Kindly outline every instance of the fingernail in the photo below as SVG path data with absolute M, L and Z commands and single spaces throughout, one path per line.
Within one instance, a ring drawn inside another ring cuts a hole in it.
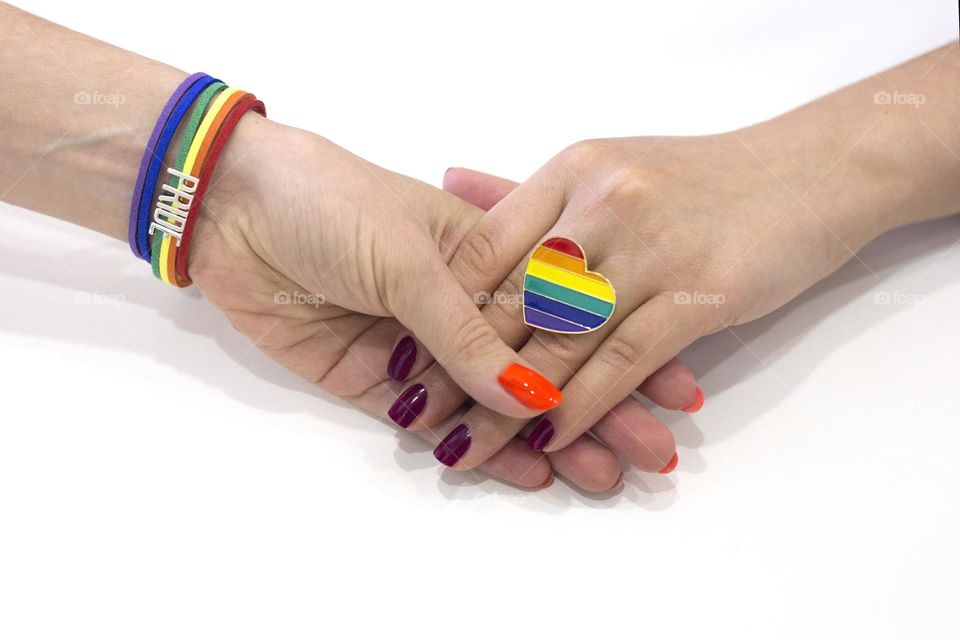
M 409 336 L 405 336 L 398 343 L 392 353 L 388 363 L 387 372 L 390 378 L 400 381 L 405 380 L 409 374 L 416 359 L 417 349 L 415 340 Z
M 531 449 L 538 452 L 542 452 L 555 434 L 555 429 L 553 423 L 545 417 L 540 419 L 527 438 L 527 442 Z
M 618 491 L 623 488 L 624 484 L 624 476 L 622 472 L 621 472 L 617 481 L 607 492 L 614 492 Z
M 424 385 L 418 383 L 409 387 L 401 393 L 388 411 L 388 416 L 398 425 L 403 428 L 407 428 L 420 414 L 426 406 L 428 395 L 427 391 Z
M 702 407 L 704 403 L 704 395 L 702 389 L 698 386 L 696 389 L 696 393 L 694 401 L 691 405 L 681 410 L 687 413 L 695 413 L 699 411 Z
M 515 398 L 529 408 L 540 411 L 546 411 L 559 405 L 563 398 L 562 393 L 545 377 L 533 370 L 517 363 L 512 363 L 498 377 L 499 384 Z
M 542 484 L 538 486 L 533 488 L 533 490 L 543 490 L 552 486 L 555 480 L 555 476 L 553 472 L 551 472 L 546 480 Z
M 472 435 L 467 424 L 460 424 L 446 436 L 434 450 L 434 455 L 439 462 L 449 467 L 455 465 L 467 452 L 471 444 Z
M 677 467 L 678 463 L 678 455 L 675 451 L 670 460 L 658 473 L 666 475 L 670 473 Z

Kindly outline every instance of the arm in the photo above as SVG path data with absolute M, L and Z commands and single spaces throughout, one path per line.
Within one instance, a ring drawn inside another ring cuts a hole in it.
M 546 414 L 554 429 L 546 451 L 561 450 L 608 412 L 615 415 L 626 397 L 654 371 L 699 337 L 768 314 L 838 268 L 871 240 L 891 228 L 960 212 L 960 48 L 954 43 L 764 123 L 720 135 L 682 138 L 628 138 L 587 141 L 571 145 L 497 205 L 466 235 L 462 247 L 487 247 L 484 253 L 457 251 L 449 266 L 467 287 L 479 277 L 500 277 L 503 282 L 494 298 L 521 292 L 531 246 L 553 236 L 567 237 L 584 247 L 591 269 L 609 278 L 616 290 L 616 308 L 610 320 L 594 332 L 572 337 L 538 331 L 527 341 L 520 308 L 487 308 L 484 314 L 505 339 L 526 343 L 519 352 L 565 390 L 565 404 Z M 471 468 L 525 426 L 476 406 L 462 419 L 475 430 L 471 451 L 459 460 L 456 468 Z M 671 437 L 661 424 L 649 423 L 641 439 L 665 463 Z M 454 392 L 448 382 L 437 385 L 443 394 Z
M 59 26 L 5 4 L 0 4 L 0 76 L 5 91 L 0 92 L 0 122 L 3 128 L 0 158 L 0 196 L 3 200 L 84 226 L 120 239 L 126 239 L 128 213 L 143 149 L 160 109 L 186 73 Z M 209 195 L 216 203 L 216 190 Z
M 256 259 L 278 272 L 273 285 L 284 280 L 301 291 L 320 294 L 331 307 L 372 316 L 397 318 L 424 342 L 472 397 L 510 415 L 531 417 L 560 401 L 560 392 L 538 373 L 523 364 L 490 327 L 447 268 L 440 237 L 467 219 L 464 202 L 422 184 L 372 165 L 319 137 L 252 116 L 242 119 L 215 171 L 190 253 L 191 271 L 198 285 L 215 303 L 222 302 L 224 267 L 228 243 L 243 242 L 252 247 Z M 144 144 L 165 101 L 186 73 L 75 33 L 5 5 L 0 5 L 0 78 L 5 89 L 0 100 L 0 117 L 6 129 L 0 143 L 0 198 L 122 238 Z M 539 390 L 536 394 L 525 393 L 507 382 L 514 372 Z
M 358 231 L 384 229 L 390 242 L 374 237 L 386 247 L 410 248 L 427 236 L 434 247 L 424 247 L 416 256 L 438 250 L 445 261 L 482 211 L 425 185 L 371 165 L 319 137 L 252 116 L 244 117 L 232 135 L 214 174 L 190 253 L 191 275 L 208 298 L 262 350 L 288 368 L 378 416 L 395 416 L 404 377 L 417 375 L 431 362 L 422 350 L 401 376 L 387 376 L 393 344 L 410 344 L 407 329 L 375 307 L 379 300 L 350 300 L 376 314 L 358 313 L 328 302 L 321 305 L 276 304 L 276 294 L 298 292 L 342 297 L 349 291 L 391 292 L 382 282 L 348 283 L 357 274 L 385 273 L 376 256 L 346 248 L 367 246 L 336 223 L 345 220 Z M 126 240 L 130 201 L 144 147 L 161 107 L 187 73 L 73 32 L 0 2 L 0 136 L 0 199 Z M 615 455 L 591 438 L 585 438 L 552 458 L 557 470 L 588 491 L 609 490 L 620 473 Z M 483 467 L 495 477 L 530 488 L 550 484 L 550 464 L 517 439 Z M 691 373 L 678 362 L 666 368 L 645 393 L 663 406 L 685 406 L 696 387 Z M 414 302 L 425 297 L 418 284 L 435 300 L 434 280 L 424 277 L 406 285 Z M 452 424 L 421 433 L 435 445 Z M 348 274 L 332 269 L 327 256 L 339 257 Z M 377 213 L 377 224 L 360 224 L 363 211 Z M 334 290 L 339 281 L 347 291 Z

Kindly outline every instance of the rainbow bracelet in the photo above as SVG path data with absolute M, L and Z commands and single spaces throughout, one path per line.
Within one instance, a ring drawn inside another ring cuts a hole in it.
M 215 82 L 206 88 L 198 98 L 184 132 L 183 140 L 174 166 L 177 171 L 184 173 L 184 169 L 186 158 L 202 118 L 207 107 L 215 96 L 227 87 L 223 82 Z M 161 275 L 159 268 L 160 262 L 159 256 L 165 238 L 170 237 L 165 233 L 152 233 L 151 253 L 151 263 L 155 277 L 165 280 Z M 173 175 L 163 189 L 168 192 L 175 192 L 179 180 L 178 176 Z M 163 216 L 166 221 L 182 230 L 178 220 L 168 216 Z M 188 208 L 192 203 L 192 197 L 185 203 Z
M 265 106 L 252 94 L 230 87 L 205 74 L 194 74 L 181 83 L 162 111 L 144 153 L 131 207 L 130 232 L 130 245 L 136 255 L 150 262 L 155 277 L 174 286 L 185 287 L 191 283 L 187 267 L 187 254 L 200 207 L 218 158 L 232 130 L 247 111 L 253 110 L 265 116 Z M 191 114 L 182 132 L 183 139 L 174 164 L 166 169 L 170 180 L 160 182 L 160 192 L 155 194 L 161 163 L 188 110 Z
M 135 220 L 135 254 L 149 262 L 150 258 L 150 250 L 148 232 L 151 204 L 162 163 L 168 148 L 184 116 L 198 95 L 208 86 L 217 80 L 205 74 L 194 74 L 182 83 L 168 102 L 156 124 L 151 139 L 145 150 L 139 173 L 144 176 L 142 183 L 138 180 L 139 192 L 135 189 L 131 215 Z M 190 78 L 196 78 L 192 83 Z

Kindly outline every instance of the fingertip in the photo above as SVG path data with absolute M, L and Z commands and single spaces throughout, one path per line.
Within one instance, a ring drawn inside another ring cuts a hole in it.
M 445 170 L 442 181 L 443 189 L 445 191 L 451 191 L 448 187 L 448 182 L 451 178 L 451 172 L 456 172 L 456 167 L 450 167 Z
M 638 391 L 657 405 L 669 410 L 680 410 L 692 404 L 697 385 L 697 381 L 691 370 L 681 361 L 675 357 L 648 377 L 639 387 Z
M 669 461 L 658 473 L 665 475 L 670 473 L 677 467 L 678 463 L 678 453 L 675 451 L 673 455 Z
M 705 400 L 703 392 L 701 388 L 697 385 L 695 393 L 694 399 L 690 405 L 681 410 L 687 413 L 692 414 L 698 412 L 703 407 Z
M 532 488 L 533 491 L 538 491 L 546 489 L 553 485 L 555 481 L 555 474 L 551 471 L 546 479 L 543 483 L 538 486 Z
M 622 473 L 617 456 L 601 443 L 588 436 L 584 436 L 577 439 L 567 447 L 548 457 L 555 472 L 588 493 L 603 493 L 609 491 L 619 483 Z

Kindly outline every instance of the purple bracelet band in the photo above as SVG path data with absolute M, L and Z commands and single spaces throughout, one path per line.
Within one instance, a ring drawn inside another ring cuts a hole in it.
M 195 73 L 186 78 L 171 95 L 156 121 L 151 135 L 147 143 L 141 163 L 135 185 L 131 207 L 128 234 L 129 244 L 134 254 L 138 257 L 143 258 L 137 243 L 137 221 L 147 169 L 151 159 L 155 154 L 159 138 L 163 129 L 173 110 L 182 97 L 195 82 L 207 75 L 203 73 Z

